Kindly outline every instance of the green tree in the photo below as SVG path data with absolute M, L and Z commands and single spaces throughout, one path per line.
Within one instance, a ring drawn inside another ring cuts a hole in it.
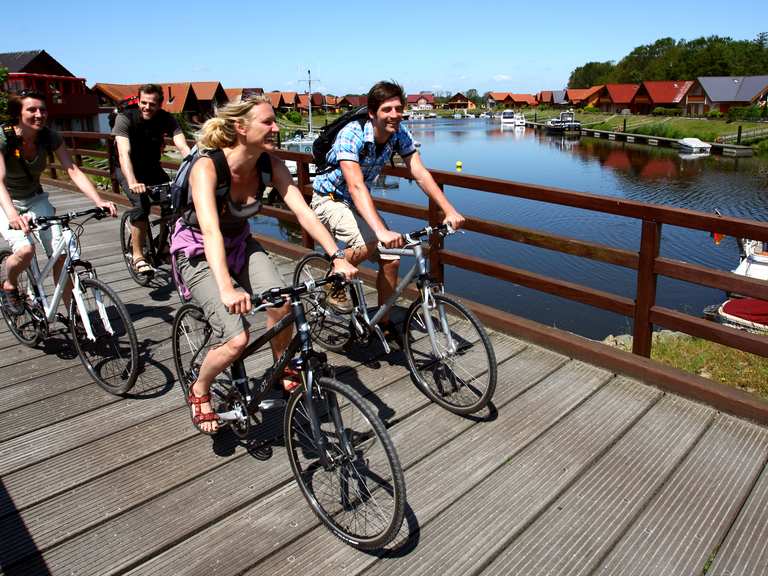
M 8 120 L 7 111 L 7 92 L 0 90 L 0 122 L 4 122 Z M 4 86 L 8 74 L 6 68 L 0 67 L 0 86 Z
M 571 73 L 568 83 L 568 88 L 588 88 L 595 85 L 602 84 L 613 81 L 615 65 L 610 61 L 605 62 L 589 62 L 582 66 L 577 68 Z
M 483 104 L 483 100 L 475 88 L 470 88 L 465 94 L 467 98 L 475 104 L 475 105 L 480 106 Z

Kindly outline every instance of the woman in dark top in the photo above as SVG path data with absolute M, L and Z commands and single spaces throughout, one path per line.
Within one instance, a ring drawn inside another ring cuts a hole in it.
M 114 204 L 102 199 L 90 179 L 73 163 L 60 135 L 46 126 L 48 114 L 44 96 L 38 93 L 24 91 L 17 95 L 11 95 L 7 108 L 12 122 L 4 127 L 0 137 L 0 234 L 9 243 L 13 253 L 7 260 L 7 268 L 4 281 L 0 291 L 7 309 L 18 314 L 23 313 L 23 307 L 17 287 L 18 276 L 29 266 L 34 255 L 34 245 L 29 236 L 29 221 L 38 216 L 53 216 L 55 211 L 40 183 L 40 176 L 47 165 L 49 152 L 55 153 L 61 165 L 72 182 L 97 206 L 107 208 L 114 218 L 117 214 Z M 54 226 L 47 230 L 34 233 L 49 257 L 61 233 L 60 227 Z M 54 267 L 54 275 L 58 279 L 63 263 L 63 256 Z M 64 293 L 64 303 L 68 305 L 72 286 L 67 286 Z
M 275 137 L 279 131 L 272 106 L 265 97 L 254 97 L 243 102 L 230 104 L 218 110 L 217 116 L 207 121 L 202 128 L 198 146 L 205 151 L 195 162 L 190 172 L 189 186 L 193 210 L 177 221 L 171 248 L 182 283 L 191 292 L 192 300 L 202 307 L 209 322 L 223 344 L 207 352 L 196 381 L 191 386 L 188 400 L 194 425 L 205 434 L 215 433 L 219 425 L 210 403 L 209 388 L 215 377 L 241 355 L 249 340 L 248 321 L 243 315 L 251 311 L 251 295 L 285 283 L 263 248 L 251 236 L 246 214 L 257 212 L 263 192 L 263 161 L 269 161 L 272 184 L 288 207 L 296 214 L 299 223 L 334 259 L 334 270 L 349 277 L 356 275 L 357 269 L 347 262 L 330 234 L 309 208 L 284 163 L 270 152 L 276 149 Z M 271 341 L 275 359 L 284 351 L 290 341 L 291 331 L 287 329 Z M 267 327 L 271 327 L 290 310 L 286 304 L 283 308 L 267 310 Z M 288 377 L 283 385 L 288 389 L 295 384 Z M 222 184 L 227 190 L 222 195 Z

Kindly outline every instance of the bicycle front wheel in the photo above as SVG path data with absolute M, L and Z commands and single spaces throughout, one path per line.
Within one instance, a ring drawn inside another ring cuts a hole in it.
M 311 404 L 318 426 L 318 438 L 313 432 L 310 408 L 306 392 L 293 393 L 289 401 L 285 415 L 285 442 L 293 472 L 303 494 L 314 512 L 331 532 L 352 546 L 362 549 L 381 548 L 395 538 L 403 521 L 406 497 L 403 472 L 393 445 L 384 425 L 365 399 L 348 386 L 332 379 L 323 378 L 315 383 Z
M 468 414 L 476 412 L 488 405 L 496 388 L 497 368 L 495 354 L 485 330 L 472 312 L 461 303 L 445 295 L 433 294 L 429 309 L 429 317 L 434 330 L 434 343 L 428 332 L 428 324 L 421 298 L 409 307 L 404 326 L 403 344 L 408 366 L 415 381 L 425 395 L 442 407 L 457 414 Z
M 100 280 L 93 278 L 85 278 L 80 281 L 81 294 L 85 309 L 80 309 L 74 296 L 70 304 L 70 326 L 77 353 L 90 376 L 105 390 L 113 394 L 123 394 L 132 388 L 138 376 L 139 370 L 139 359 L 137 339 L 131 319 L 124 305 L 114 291 Z M 91 336 L 86 329 L 86 321 L 90 328 Z
M 206 320 L 203 310 L 195 304 L 185 304 L 179 308 L 174 320 L 172 331 L 172 350 L 177 377 L 183 390 L 185 399 L 189 396 L 189 387 L 197 379 L 202 362 L 211 346 L 212 329 Z
M 44 337 L 44 333 L 39 323 L 35 318 L 30 309 L 29 302 L 24 302 L 24 313 L 20 315 L 13 314 L 3 308 L 3 317 L 10 331 L 21 344 L 31 347 L 35 347 Z M 26 299 L 31 281 L 27 271 L 18 276 L 17 285 L 18 290 L 21 297 Z M 6 275 L 7 258 L 11 256 L 12 252 L 6 249 L 0 250 L 0 289 L 5 281 Z
M 328 350 L 339 351 L 343 349 L 351 339 L 349 311 L 342 310 L 333 305 L 333 298 L 331 297 L 332 285 L 316 288 L 302 297 L 307 318 L 311 331 L 312 340 Z M 320 254 L 312 253 L 302 258 L 297 265 L 294 272 L 293 285 L 298 286 L 303 284 L 310 280 L 318 281 L 326 278 L 331 270 L 332 265 L 328 258 Z M 343 297 L 349 303 L 349 296 L 347 288 L 338 288 L 343 291 Z
M 122 214 L 120 225 L 120 242 L 124 261 L 131 277 L 135 282 L 142 286 L 148 286 L 152 279 L 153 274 L 140 274 L 136 272 L 133 263 L 132 234 L 133 229 L 130 219 L 132 211 L 128 210 Z M 150 253 L 148 237 L 145 233 L 145 241 L 142 250 L 145 259 L 150 259 Z

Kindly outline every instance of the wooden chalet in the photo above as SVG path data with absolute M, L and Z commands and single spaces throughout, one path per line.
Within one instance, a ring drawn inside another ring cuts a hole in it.
M 350 109 L 362 107 L 367 105 L 367 95 L 346 95 L 340 99 L 338 104 L 341 109 Z
M 311 94 L 311 101 L 312 109 L 317 111 L 321 110 L 325 111 L 328 107 L 325 96 L 322 93 L 316 92 Z M 297 110 L 303 114 L 307 114 L 309 110 L 310 95 L 307 93 L 297 94 Z
M 444 108 L 449 109 L 459 109 L 468 110 L 473 109 L 476 107 L 475 103 L 470 100 L 462 93 L 458 92 L 452 96 L 448 100 L 444 105 Z
M 700 77 L 697 80 L 698 92 L 695 85 L 689 93 L 686 106 L 687 114 L 702 115 L 715 108 L 725 114 L 731 107 L 756 105 L 763 106 L 768 105 L 768 75 L 755 76 Z
M 553 91 L 549 90 L 545 90 L 540 92 L 536 95 L 536 99 L 539 105 L 553 106 L 554 102 L 553 95 Z
M 539 102 L 536 95 L 530 94 L 522 94 L 507 92 L 489 92 L 488 97 L 487 104 L 489 108 L 510 108 L 533 107 L 537 106 Z
M 215 80 L 210 82 L 192 82 L 191 85 L 197 98 L 200 115 L 204 118 L 212 117 L 218 107 L 227 103 L 229 99 L 224 89 L 220 83 Z
M 252 96 L 265 94 L 263 88 L 223 88 L 226 94 L 229 102 L 240 102 Z
M 632 101 L 632 110 L 637 113 L 642 114 L 650 114 L 655 107 L 673 108 L 684 108 L 685 98 L 688 92 L 694 85 L 694 81 L 644 81 L 638 89 Z
M 633 100 L 641 84 L 631 83 L 610 83 L 603 86 L 598 93 L 596 106 L 603 112 L 614 113 L 620 113 L 626 109 L 635 112 L 632 108 L 633 104 Z
M 45 94 L 49 115 L 49 124 L 59 130 L 90 131 L 97 130 L 98 101 L 96 96 L 87 88 L 85 78 L 77 77 L 44 50 L 0 53 L 0 67 L 8 69 L 8 77 L 1 89 L 5 91 L 18 93 L 23 90 L 32 90 Z
M 407 107 L 416 110 L 431 110 L 435 108 L 434 94 L 430 92 L 419 92 L 421 93 L 407 95 Z
M 586 89 L 568 88 L 566 91 L 565 98 L 571 106 L 583 108 L 589 106 L 597 106 L 599 94 L 603 87 L 603 85 L 597 85 Z

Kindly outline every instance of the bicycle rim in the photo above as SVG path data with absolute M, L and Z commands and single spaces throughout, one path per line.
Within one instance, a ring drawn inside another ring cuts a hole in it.
M 404 350 L 411 374 L 423 392 L 432 400 L 449 411 L 459 414 L 470 414 L 483 409 L 490 401 L 495 390 L 497 370 L 495 355 L 486 332 L 478 320 L 463 304 L 443 295 L 433 295 L 435 305 L 428 312 L 435 330 L 435 344 L 442 358 L 435 354 L 427 329 L 427 323 L 420 300 L 413 303 L 407 314 L 404 333 Z
M 359 394 L 346 385 L 325 377 L 315 384 L 313 403 L 323 437 L 327 443 L 328 464 L 324 467 L 320 458 L 321 450 L 312 433 L 306 395 L 304 392 L 294 394 L 289 401 L 285 417 L 285 441 L 293 472 L 303 494 L 315 513 L 330 531 L 348 544 L 361 549 L 373 549 L 383 547 L 395 537 L 403 521 L 406 497 L 402 469 L 391 440 L 384 425 L 370 406 Z
M 184 393 L 185 399 L 189 394 L 189 387 L 197 378 L 201 364 L 208 350 L 211 346 L 211 329 L 206 320 L 202 309 L 193 304 L 185 304 L 178 311 L 174 320 L 172 336 L 172 344 L 174 363 L 178 380 Z
M 312 340 L 328 350 L 339 351 L 343 349 L 352 337 L 350 330 L 350 314 L 340 312 L 328 304 L 328 293 L 324 286 L 310 291 L 302 298 L 308 323 L 310 327 Z M 295 270 L 293 281 L 294 286 L 298 286 L 310 280 L 321 280 L 326 278 L 331 268 L 331 263 L 323 256 L 319 254 L 309 254 L 300 261 Z
M 30 347 L 34 347 L 42 340 L 44 335 L 38 323 L 34 318 L 27 303 L 25 306 L 25 312 L 20 315 L 15 315 L 7 312 L 3 306 L 3 317 L 10 331 L 19 342 Z M 28 294 L 31 281 L 27 271 L 19 275 L 17 287 L 23 298 Z M 7 250 L 0 250 L 0 289 L 6 278 L 6 260 L 11 255 L 11 251 Z
M 97 279 L 88 278 L 80 280 L 81 289 L 87 318 L 95 340 L 88 337 L 77 303 L 73 297 L 70 307 L 70 326 L 76 350 L 86 370 L 95 381 L 108 392 L 115 394 L 125 393 L 134 386 L 139 370 L 139 361 L 137 340 L 132 322 L 126 309 L 113 290 Z

